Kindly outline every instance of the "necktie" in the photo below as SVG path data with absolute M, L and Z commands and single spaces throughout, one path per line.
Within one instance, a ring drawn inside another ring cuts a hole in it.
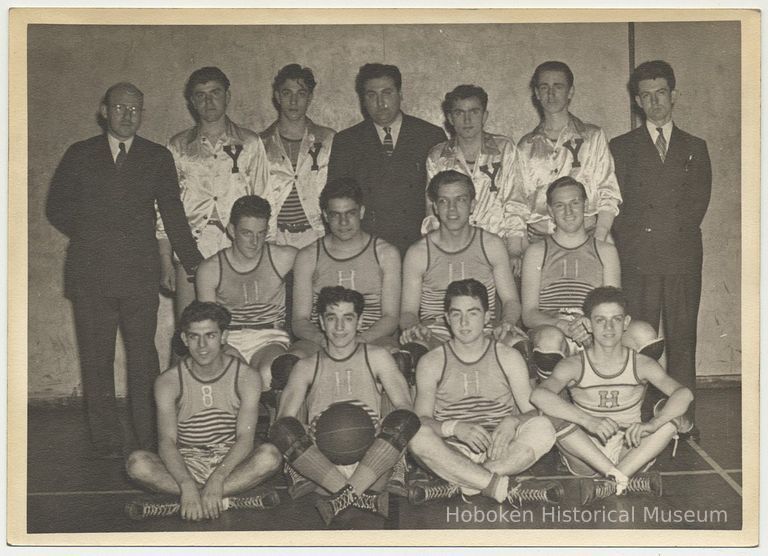
M 666 153 L 667 147 L 667 143 L 665 138 L 661 126 L 656 128 L 658 135 L 655 144 L 657 150 L 663 163 L 665 160 Z
M 383 143 L 384 151 L 387 156 L 392 156 L 394 148 L 393 139 L 391 132 L 391 127 L 384 127 L 385 135 Z
M 115 161 L 116 167 L 118 171 L 124 163 L 127 157 L 126 146 L 125 148 L 125 143 L 121 142 L 119 144 L 119 151 Z

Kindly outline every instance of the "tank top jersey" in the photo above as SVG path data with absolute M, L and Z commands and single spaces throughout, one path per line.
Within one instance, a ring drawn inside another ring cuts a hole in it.
M 189 446 L 207 446 L 226 443 L 234 443 L 236 439 L 236 424 L 240 401 L 237 385 L 241 361 L 235 357 L 230 357 L 223 372 L 213 379 L 203 380 L 194 375 L 186 360 L 180 361 L 177 367 L 180 384 L 180 393 L 176 403 L 177 411 L 177 440 L 180 445 Z
M 493 316 L 496 312 L 496 290 L 492 265 L 485 251 L 484 242 L 485 231 L 480 228 L 473 227 L 473 235 L 468 245 L 456 252 L 448 252 L 436 245 L 430 238 L 429 234 L 425 236 L 427 251 L 427 268 L 422 279 L 422 290 L 420 304 L 420 320 L 436 319 L 438 323 L 444 322 L 444 299 L 447 288 L 452 281 L 473 278 L 484 284 L 488 290 L 489 310 Z
M 636 375 L 636 351 L 627 348 L 627 354 L 623 368 L 618 372 L 612 375 L 606 375 L 594 368 L 586 352 L 581 353 L 582 372 L 578 381 L 569 389 L 573 402 L 588 414 L 598 417 L 609 417 L 618 423 L 628 425 L 641 420 L 641 406 L 645 395 L 646 385 Z
M 331 405 L 338 402 L 348 402 L 361 407 L 367 411 L 376 425 L 379 421 L 381 413 L 381 392 L 370 366 L 368 359 L 367 344 L 359 344 L 354 352 L 348 357 L 338 360 L 333 358 L 324 350 L 317 353 L 314 376 L 307 397 L 308 420 L 313 430 L 315 421 L 320 414 Z
M 311 319 L 315 324 L 318 320 L 316 302 L 321 289 L 328 286 L 340 286 L 357 291 L 363 295 L 365 303 L 362 318 L 362 331 L 367 330 L 382 317 L 382 281 L 383 271 L 377 253 L 378 238 L 371 236 L 367 244 L 358 254 L 344 259 L 336 258 L 328 252 L 323 237 L 317 240 L 317 249 L 315 270 L 312 277 L 313 297 Z
M 216 301 L 228 309 L 232 315 L 231 325 L 235 326 L 259 328 L 284 328 L 286 318 L 284 277 L 279 274 L 273 263 L 270 245 L 265 243 L 259 261 L 251 271 L 241 272 L 234 269 L 229 261 L 226 250 L 219 251 L 220 278 L 216 290 Z
M 604 274 L 602 261 L 597 250 L 597 240 L 591 237 L 579 246 L 574 248 L 567 248 L 558 244 L 551 236 L 546 236 L 544 246 L 545 251 L 541 271 L 541 282 L 539 294 L 539 311 L 559 313 L 564 316 L 583 316 L 582 306 L 585 298 L 592 290 L 603 285 Z
M 445 360 L 442 375 L 437 388 L 435 399 L 434 417 L 437 421 L 458 420 L 479 424 L 485 428 L 492 431 L 506 415 L 517 415 L 519 411 L 515 403 L 511 388 L 498 357 L 496 341 L 490 340 L 485 352 L 476 362 L 466 362 L 457 357 L 449 341 L 441 346 Z

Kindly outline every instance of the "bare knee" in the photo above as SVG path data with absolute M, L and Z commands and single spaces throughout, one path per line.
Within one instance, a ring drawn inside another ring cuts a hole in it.
M 126 462 L 126 472 L 131 479 L 138 481 L 142 481 L 152 476 L 155 463 L 155 455 L 150 452 L 143 450 L 136 450 L 129 455 Z
M 533 346 L 534 350 L 546 353 L 556 353 L 565 354 L 567 347 L 565 336 L 556 326 L 544 325 L 537 328 L 533 336 Z
M 532 456 L 536 462 L 551 449 L 555 442 L 555 430 L 551 421 L 546 416 L 537 416 L 528 420 L 519 428 L 517 441 L 522 445 L 530 449 Z
M 428 457 L 430 452 L 429 447 L 430 445 L 434 445 L 435 442 L 442 442 L 442 440 L 434 431 L 430 426 L 421 426 L 408 444 L 408 449 L 418 458 Z
M 265 472 L 271 473 L 275 472 L 281 468 L 283 460 L 283 458 L 276 446 L 270 443 L 263 443 L 254 451 L 254 459 Z
M 630 323 L 624 335 L 624 344 L 628 347 L 632 348 L 638 351 L 650 343 L 659 339 L 657 332 L 650 324 L 644 321 L 636 320 L 630 321 Z

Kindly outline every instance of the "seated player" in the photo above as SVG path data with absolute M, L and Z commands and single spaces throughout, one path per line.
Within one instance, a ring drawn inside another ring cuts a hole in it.
M 225 498 L 251 489 L 275 473 L 280 467 L 280 454 L 272 444 L 264 443 L 254 446 L 254 433 L 257 421 L 261 382 L 259 374 L 236 357 L 225 354 L 221 346 L 225 344 L 230 316 L 228 311 L 218 304 L 195 301 L 185 308 L 180 318 L 181 337 L 190 354 L 156 379 L 155 391 L 158 419 L 159 454 L 141 450 L 132 453 L 127 460 L 127 474 L 141 485 L 155 491 L 180 496 L 180 516 L 187 520 L 215 519 L 226 506 Z M 268 496 L 274 500 L 275 494 L 273 490 Z
M 342 286 L 362 293 L 365 301 L 358 337 L 359 342 L 376 344 L 392 349 L 398 347 L 394 334 L 398 326 L 401 283 L 401 263 L 399 251 L 391 244 L 364 231 L 360 225 L 365 212 L 362 190 L 352 178 L 341 178 L 327 183 L 320 196 L 320 207 L 330 232 L 297 253 L 294 271 L 292 331 L 300 340 L 291 347 L 290 353 L 280 358 L 273 366 L 273 375 L 287 376 L 286 372 L 299 357 L 306 357 L 326 345 L 325 335 L 318 325 L 316 302 L 322 288 L 329 286 Z
M 248 364 L 259 372 L 265 389 L 269 389 L 271 382 L 271 364 L 276 357 L 285 353 L 290 343 L 290 338 L 285 329 L 286 312 L 285 293 L 285 276 L 292 268 L 297 250 L 289 246 L 278 246 L 266 242 L 266 238 L 271 211 L 269 202 L 255 195 L 240 197 L 233 205 L 227 230 L 232 240 L 232 246 L 224 249 L 201 263 L 196 276 L 197 299 L 201 301 L 217 302 L 227 308 L 232 316 L 232 323 L 229 328 L 227 343 L 238 352 Z
M 496 295 L 501 301 L 501 320 L 496 324 L 486 323 L 486 333 L 508 345 L 514 345 L 523 339 L 515 327 L 520 315 L 520 304 L 505 246 L 501 238 L 469 223 L 470 215 L 475 207 L 475 190 L 471 178 L 453 169 L 437 173 L 430 181 L 427 191 L 434 212 L 440 222 L 440 227 L 424 236 L 408 249 L 404 262 L 400 327 L 402 331 L 400 341 L 406 350 L 413 352 L 415 360 L 429 349 L 433 349 L 449 339 L 450 333 L 445 321 L 443 302 L 448 283 L 474 277 L 488 289 L 491 320 L 496 316 Z
M 554 233 L 531 245 L 524 254 L 522 284 L 523 322 L 529 329 L 533 344 L 532 358 L 540 380 L 546 379 L 560 360 L 572 354 L 592 340 L 582 320 L 582 305 L 587 293 L 599 286 L 620 286 L 620 267 L 618 254 L 614 245 L 591 236 L 585 228 L 585 209 L 587 196 L 584 185 L 568 175 L 551 182 L 546 193 L 548 211 L 555 224 Z M 648 323 L 637 321 L 631 323 L 623 339 L 625 345 L 658 359 L 663 351 L 663 342 Z
M 386 514 L 388 506 L 388 493 L 375 494 L 383 489 L 389 473 L 401 458 L 409 441 L 419 428 L 419 420 L 411 410 L 411 401 L 406 383 L 389 351 L 384 348 L 359 341 L 357 331 L 364 308 L 363 294 L 338 286 L 322 288 L 317 302 L 320 324 L 327 338 L 327 347 L 307 358 L 299 360 L 294 367 L 282 396 L 277 420 L 271 428 L 270 439 L 283 454 L 287 463 L 302 476 L 312 481 L 332 495 L 317 502 L 317 507 L 326 524 L 350 506 Z M 338 468 L 319 450 L 314 441 L 314 424 L 327 408 L 338 402 L 348 402 L 362 407 L 371 415 L 379 434 L 358 464 Z M 384 393 L 395 409 L 385 417 L 382 406 Z M 303 403 L 307 413 L 307 425 L 298 421 Z
M 415 410 L 423 425 L 409 445 L 410 450 L 421 463 L 448 483 L 411 485 L 410 500 L 418 503 L 434 498 L 451 496 L 461 489 L 464 494 L 484 494 L 499 502 L 537 499 L 559 503 L 563 489 L 558 483 L 538 481 L 517 481 L 512 478 L 529 468 L 553 446 L 555 432 L 548 418 L 539 415 L 529 401 L 531 391 L 526 364 L 519 352 L 500 343 L 483 333 L 490 318 L 488 293 L 485 286 L 476 279 L 451 282 L 445 295 L 444 311 L 454 336 L 450 340 L 422 357 L 417 368 L 417 390 Z
M 557 365 L 551 375 L 534 390 L 530 401 L 554 421 L 557 431 L 557 444 L 564 461 L 573 475 L 608 477 L 584 482 L 588 488 L 581 487 L 585 503 L 609 495 L 636 491 L 660 494 L 660 475 L 643 473 L 678 432 L 687 432 L 692 424 L 684 416 L 694 395 L 666 373 L 654 359 L 638 353 L 622 344 L 622 337 L 631 320 L 626 313 L 627 302 L 623 293 L 614 286 L 598 287 L 588 294 L 584 302 L 585 323 L 594 340 L 582 353 L 566 358 Z M 648 383 L 652 384 L 669 398 L 650 421 L 641 422 L 641 407 Z M 565 388 L 569 391 L 573 404 L 560 395 Z

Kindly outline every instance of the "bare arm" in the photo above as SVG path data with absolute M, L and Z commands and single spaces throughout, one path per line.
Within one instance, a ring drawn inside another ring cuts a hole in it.
M 369 360 L 374 373 L 383 387 L 385 392 L 396 409 L 406 409 L 411 410 L 413 405 L 408 387 L 404 377 L 391 355 L 386 349 L 376 346 L 368 346 L 368 352 Z
M 535 408 L 530 401 L 532 391 L 528 373 L 528 368 L 521 354 L 515 349 L 502 344 L 497 344 L 496 348 L 499 361 L 509 383 L 516 404 L 521 413 L 535 412 Z
M 554 326 L 561 330 L 566 336 L 571 337 L 572 334 L 569 321 L 562 319 L 555 315 L 539 310 L 539 293 L 541 281 L 541 270 L 544 258 L 544 242 L 539 242 L 530 246 L 526 251 L 523 259 L 522 286 L 523 321 L 526 327 L 531 328 L 546 325 Z
M 408 249 L 403 265 L 402 298 L 400 312 L 400 328 L 404 331 L 419 324 L 419 314 L 422 286 L 422 280 L 427 264 L 426 238 L 422 238 Z
M 399 251 L 393 246 L 380 240 L 378 242 L 379 251 L 378 255 L 383 274 L 382 281 L 381 301 L 382 311 L 381 318 L 368 329 L 360 334 L 361 339 L 366 342 L 370 342 L 376 339 L 392 335 L 398 327 L 400 312 L 401 282 L 401 261 Z
M 196 274 L 196 292 L 197 300 L 205 302 L 216 302 L 216 290 L 220 277 L 220 268 L 218 255 L 214 255 L 201 263 Z
M 288 382 L 281 396 L 279 409 L 277 418 L 288 417 L 293 417 L 298 418 L 299 412 L 305 399 L 313 378 L 316 356 L 309 356 L 311 357 L 299 360 L 294 366 L 290 374 Z
M 273 262 L 278 273 L 284 277 L 293 269 L 298 250 L 291 246 L 284 246 L 270 245 L 270 253 L 272 254 Z
M 316 253 L 317 245 L 313 243 L 300 250 L 295 258 L 294 270 L 292 328 L 293 334 L 302 339 L 321 345 L 325 345 L 325 337 L 319 327 L 311 321 L 312 304 L 313 298 L 312 278 L 316 265 Z
M 484 243 L 487 255 L 493 267 L 493 274 L 497 293 L 502 303 L 502 321 L 508 326 L 507 331 L 516 325 L 521 315 L 521 307 L 510 264 L 508 253 L 502 239 L 493 234 L 484 233 Z
M 437 349 L 425 354 L 418 362 L 416 374 L 416 397 L 414 405 L 414 411 L 420 419 L 422 424 L 430 427 L 437 435 L 442 437 L 441 424 L 434 419 L 434 409 L 437 386 L 441 375 L 444 362 L 443 353 L 441 349 Z
M 621 272 L 619 256 L 615 245 L 603 241 L 597 240 L 597 247 L 598 253 L 603 264 L 603 285 L 608 286 L 621 287 Z
M 692 392 L 666 373 L 656 361 L 651 358 L 638 354 L 637 359 L 638 368 L 637 373 L 639 378 L 647 380 L 663 393 L 669 397 L 663 408 L 649 423 L 654 426 L 656 430 L 666 423 L 685 414 L 693 398 Z

